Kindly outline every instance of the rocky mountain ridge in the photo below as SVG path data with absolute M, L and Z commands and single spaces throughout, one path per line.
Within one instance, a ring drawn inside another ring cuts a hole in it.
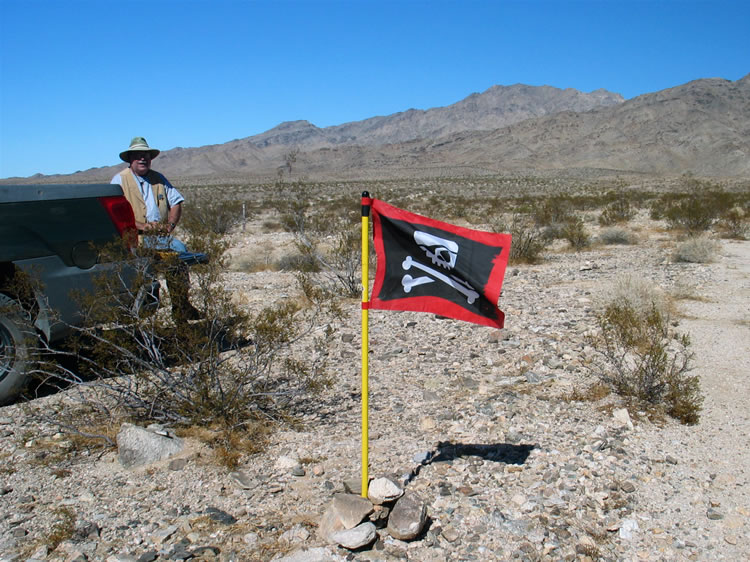
M 496 86 L 446 107 L 407 111 L 321 129 L 305 120 L 285 122 L 264 133 L 216 145 L 163 151 L 154 167 L 171 178 L 231 177 L 253 182 L 268 182 L 278 178 L 320 180 L 349 180 L 383 178 L 489 175 L 519 172 L 581 169 L 608 170 L 614 174 L 693 174 L 718 177 L 750 177 L 750 74 L 737 81 L 716 78 L 702 79 L 627 100 L 604 89 L 586 93 L 543 86 Z M 65 175 L 33 177 L 29 181 L 81 182 L 106 181 L 123 166 L 119 164 Z

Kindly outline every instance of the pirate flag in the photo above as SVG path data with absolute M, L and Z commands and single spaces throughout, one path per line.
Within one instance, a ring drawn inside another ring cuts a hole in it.
M 504 314 L 497 306 L 510 249 L 511 236 L 468 229 L 435 220 L 399 209 L 376 199 L 371 199 L 371 206 L 377 263 L 374 286 L 368 308 L 372 309 L 405 310 L 431 313 L 484 325 L 503 328 Z

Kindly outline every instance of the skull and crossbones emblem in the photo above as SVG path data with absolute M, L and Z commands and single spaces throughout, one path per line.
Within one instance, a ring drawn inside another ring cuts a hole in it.
M 428 274 L 417 277 L 407 274 L 402 277 L 402 285 L 405 292 L 409 293 L 413 287 L 433 282 L 440 281 L 452 287 L 467 298 L 468 304 L 473 304 L 480 294 L 468 284 L 454 275 L 443 273 L 439 268 L 449 271 L 454 268 L 458 257 L 459 245 L 454 241 L 443 238 L 418 230 L 414 232 L 414 241 L 437 268 L 417 262 L 411 255 L 406 257 L 402 263 L 402 268 L 407 271 L 414 268 Z

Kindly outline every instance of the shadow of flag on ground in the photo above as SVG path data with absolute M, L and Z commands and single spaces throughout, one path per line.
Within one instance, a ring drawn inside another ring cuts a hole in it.
M 371 199 L 371 207 L 377 264 L 372 296 L 368 307 L 372 309 L 403 310 L 431 313 L 488 326 L 503 328 L 505 315 L 497 306 L 510 250 L 511 236 L 468 229 L 442 222 L 396 208 L 379 200 Z

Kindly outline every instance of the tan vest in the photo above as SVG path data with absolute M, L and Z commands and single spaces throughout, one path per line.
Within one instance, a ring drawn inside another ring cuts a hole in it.
M 127 168 L 120 172 L 121 184 L 124 194 L 132 208 L 137 222 L 146 223 L 146 205 L 141 193 L 140 187 L 137 180 L 130 169 L 131 168 Z M 145 177 L 151 185 L 155 201 L 158 207 L 162 221 L 166 221 L 168 216 L 169 206 L 168 200 L 166 194 L 166 188 L 161 180 L 161 176 L 150 170 Z

